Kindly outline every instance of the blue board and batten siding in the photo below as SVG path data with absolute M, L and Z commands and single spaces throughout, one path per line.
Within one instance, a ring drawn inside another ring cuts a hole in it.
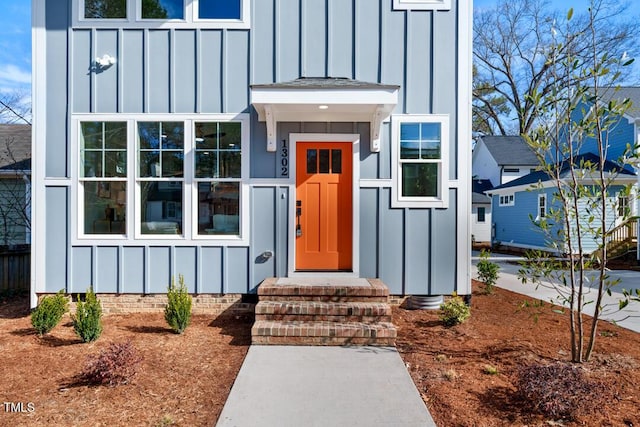
M 495 234 L 493 241 L 497 243 L 506 245 L 515 244 L 541 248 L 547 247 L 544 233 L 532 222 L 532 218 L 536 219 L 538 208 L 538 198 L 539 194 L 545 194 L 547 202 L 557 209 L 557 205 L 554 201 L 553 195 L 555 191 L 552 187 L 538 190 L 518 191 L 514 194 L 514 206 L 499 206 L 499 195 L 492 195 L 492 220 L 495 225 Z
M 554 195 L 558 192 L 554 187 L 539 189 L 522 190 L 514 192 L 514 206 L 499 206 L 499 195 L 492 195 L 492 220 L 495 225 L 495 232 L 494 243 L 517 247 L 528 248 L 548 249 L 553 248 L 552 243 L 558 244 L 561 242 L 557 238 L 559 228 L 551 223 L 552 219 L 548 217 L 550 228 L 548 234 L 539 228 L 534 222 L 537 218 L 538 212 L 538 197 L 542 194 L 546 194 L 547 208 L 551 210 L 560 211 L 562 206 Z M 598 210 L 595 206 L 588 208 L 587 199 L 581 199 L 579 203 L 581 231 L 582 231 L 581 242 L 583 250 L 587 253 L 597 250 L 599 243 L 596 236 L 593 232 L 600 224 L 601 217 L 597 214 Z M 623 186 L 615 185 L 609 188 L 607 206 L 605 212 L 605 220 L 611 230 L 616 226 L 619 219 L 616 208 L 617 194 L 623 190 Z M 577 242 L 575 232 L 572 237 L 575 244 Z M 547 240 L 551 237 L 556 239 L 553 243 Z M 594 223 L 589 223 L 589 218 L 593 218 Z
M 458 137 L 466 151 L 467 135 L 457 136 L 457 62 L 458 56 L 456 0 L 448 12 L 392 10 L 391 0 L 252 0 L 250 29 L 184 29 L 116 28 L 73 28 L 70 19 L 71 2 L 45 2 L 46 56 L 46 148 L 43 153 L 45 210 L 44 282 L 36 285 L 39 292 L 54 292 L 64 287 L 69 292 L 83 292 L 91 283 L 97 292 L 138 293 L 164 292 L 172 276 L 182 274 L 192 293 L 251 293 L 264 278 L 287 275 L 289 185 L 277 183 L 279 154 L 266 152 L 266 128 L 250 105 L 250 85 L 287 81 L 303 76 L 334 76 L 399 85 L 399 102 L 394 113 L 448 114 L 451 122 L 449 179 L 458 180 Z M 272 181 L 250 186 L 250 241 L 248 246 L 209 246 L 204 242 L 140 244 L 132 238 L 104 246 L 71 244 L 71 219 L 76 209 L 71 199 L 71 115 L 93 113 L 111 114 L 180 113 L 243 113 L 251 113 L 250 133 L 251 147 L 250 178 Z M 394 294 L 448 294 L 457 289 L 458 217 L 458 189 L 451 188 L 448 209 L 391 209 L 391 188 L 383 185 L 360 188 L 360 246 L 359 269 L 361 277 L 380 277 Z M 369 152 L 370 127 L 368 123 L 279 123 L 277 128 L 279 145 L 292 133 L 355 133 L 360 135 L 360 179 L 391 180 L 391 124 L 382 124 L 380 153 Z M 90 68 L 94 59 L 108 51 L 118 59 L 114 67 L 98 72 Z M 266 259 L 259 256 L 268 249 L 276 255 Z

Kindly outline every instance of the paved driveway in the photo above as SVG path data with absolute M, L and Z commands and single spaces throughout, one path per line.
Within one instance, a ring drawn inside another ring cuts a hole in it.
M 601 319 L 615 322 L 625 328 L 640 332 L 640 302 L 632 302 L 626 307 L 622 311 L 618 310 L 618 303 L 623 297 L 621 289 L 640 289 L 640 272 L 624 270 L 611 270 L 608 274 L 613 279 L 619 278 L 621 283 L 611 288 L 612 296 L 605 295 L 603 301 L 604 308 Z M 498 255 L 492 255 L 492 260 L 500 266 L 498 282 L 495 286 L 548 302 L 557 303 L 558 292 L 551 286 L 536 286 L 531 283 L 522 283 L 518 276 L 518 271 L 520 267 L 516 262 L 522 258 L 511 256 Z M 474 251 L 472 261 L 472 277 L 477 279 L 477 269 L 478 253 Z M 591 289 L 587 296 L 591 300 L 595 300 L 597 295 L 595 289 Z M 585 313 L 593 315 L 594 304 L 589 304 L 585 309 Z M 595 279 L 596 271 L 589 275 Z M 554 283 L 559 286 L 559 282 Z

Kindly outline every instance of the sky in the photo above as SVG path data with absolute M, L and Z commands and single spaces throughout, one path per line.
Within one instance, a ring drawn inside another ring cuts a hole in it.
M 0 0 L 0 95 L 4 95 L 8 92 L 17 91 L 26 97 L 30 93 L 31 77 L 31 0 Z
M 8 93 L 18 93 L 27 101 L 30 94 L 31 76 L 31 0 L 0 0 L 0 96 L 4 97 Z M 574 7 L 575 11 L 586 10 L 589 0 L 554 0 L 553 2 L 560 10 Z M 495 4 L 496 0 L 474 0 L 474 8 L 490 7 Z M 640 1 L 635 0 L 631 2 L 630 12 L 640 16 Z

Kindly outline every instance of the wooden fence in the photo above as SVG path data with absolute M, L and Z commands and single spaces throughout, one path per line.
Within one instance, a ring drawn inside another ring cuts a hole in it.
M 11 249 L 0 248 L 0 293 L 28 292 L 30 289 L 30 264 L 31 254 L 30 247 L 27 245 L 22 247 Z

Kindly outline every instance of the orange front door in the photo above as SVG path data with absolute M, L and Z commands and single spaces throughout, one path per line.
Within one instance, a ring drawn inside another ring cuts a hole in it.
M 298 142 L 296 149 L 296 214 L 295 218 L 296 236 L 296 270 L 352 270 L 352 144 L 343 142 Z

